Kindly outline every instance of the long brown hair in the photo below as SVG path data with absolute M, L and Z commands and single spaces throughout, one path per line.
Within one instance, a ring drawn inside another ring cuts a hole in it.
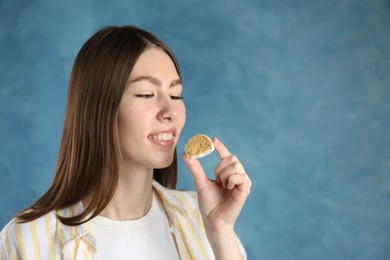
M 80 215 L 69 217 L 58 216 L 61 222 L 67 225 L 77 225 L 85 222 L 99 214 L 111 200 L 117 187 L 119 176 L 119 163 L 121 155 L 117 129 L 117 120 L 118 108 L 127 82 L 135 63 L 143 51 L 150 46 L 155 46 L 164 50 L 172 59 L 180 76 L 180 70 L 177 62 L 172 52 L 163 42 L 150 33 L 133 26 L 113 27 L 104 27 L 93 35 L 81 48 L 76 58 L 71 75 L 68 93 L 63 133 L 54 178 L 47 192 L 30 207 L 20 212 L 16 217 L 19 222 L 25 222 L 33 220 L 53 210 L 63 209 L 79 202 L 91 195 L 93 198 Z M 167 168 L 154 170 L 154 179 L 166 187 L 175 188 L 177 179 L 177 157 L 175 149 L 174 162 Z M 92 213 L 91 217 L 85 218 Z

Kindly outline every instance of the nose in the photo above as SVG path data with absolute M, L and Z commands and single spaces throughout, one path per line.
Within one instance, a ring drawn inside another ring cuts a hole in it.
M 170 122 L 176 119 L 178 115 L 178 111 L 175 105 L 174 106 L 174 101 L 169 97 L 170 98 L 166 99 L 162 102 L 161 103 L 161 108 L 157 116 L 158 120 L 162 122 Z

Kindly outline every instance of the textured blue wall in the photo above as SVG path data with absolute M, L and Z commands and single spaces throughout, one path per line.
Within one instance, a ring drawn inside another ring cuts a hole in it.
M 182 152 L 185 139 L 198 132 L 218 137 L 241 158 L 254 182 L 251 196 L 242 213 L 236 227 L 251 259 L 390 259 L 390 0 L 299 0 L 295 1 L 251 0 L 238 1 L 212 0 L 183 1 L 179 0 L 152 1 L 146 0 L 98 1 L 0 0 L 0 228 L 20 209 L 35 201 L 47 188 L 52 178 L 62 129 L 68 80 L 74 58 L 84 41 L 102 26 L 110 24 L 134 24 L 154 32 L 170 45 L 179 58 L 183 71 L 188 119 L 178 150 Z M 194 189 L 189 173 L 181 163 L 179 188 Z M 201 160 L 211 174 L 217 159 L 214 154 Z

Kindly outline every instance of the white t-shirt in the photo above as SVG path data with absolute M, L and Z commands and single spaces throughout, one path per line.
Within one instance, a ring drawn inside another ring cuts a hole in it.
M 95 259 L 146 259 L 150 260 L 155 259 L 168 259 L 170 260 L 179 259 L 175 244 L 170 230 L 168 220 L 164 209 L 162 203 L 154 191 L 152 204 L 151 208 L 145 216 L 137 220 L 125 221 L 116 221 L 104 217 L 98 216 L 90 221 L 91 232 L 96 239 L 97 249 Z

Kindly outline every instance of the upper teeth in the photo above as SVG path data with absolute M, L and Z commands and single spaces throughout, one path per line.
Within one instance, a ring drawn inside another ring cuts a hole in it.
M 151 136 L 151 138 L 153 138 L 155 140 L 165 141 L 169 141 L 173 139 L 173 133 L 159 133 L 161 134 Z

